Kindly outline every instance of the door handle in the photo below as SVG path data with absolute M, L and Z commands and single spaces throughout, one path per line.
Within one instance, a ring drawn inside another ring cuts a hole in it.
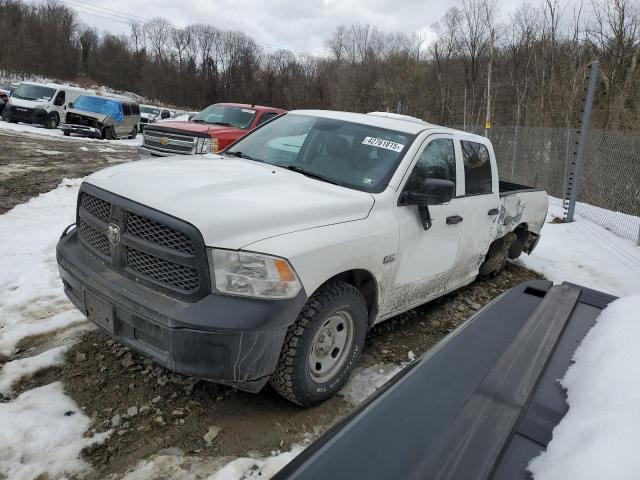
M 450 216 L 446 218 L 446 224 L 449 225 L 457 224 L 463 221 L 463 217 L 462 217 L 458 215 L 453 215 L 455 216 Z
M 491 216 L 498 215 L 500 211 L 499 210 L 498 208 L 493 208 L 488 211 L 488 215 Z

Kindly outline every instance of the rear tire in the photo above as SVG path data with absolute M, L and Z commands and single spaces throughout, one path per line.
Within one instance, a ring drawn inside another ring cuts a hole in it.
M 491 245 L 483 263 L 480 267 L 477 279 L 482 280 L 495 277 L 497 275 L 503 270 L 506 264 L 508 254 L 511 246 L 516 237 L 515 233 L 508 233 L 505 236 L 494 241 Z
M 66 130 L 64 130 L 63 133 L 64 136 L 70 136 L 70 131 Z
M 330 397 L 342 388 L 349 378 L 363 347 L 368 325 L 368 318 L 366 302 L 359 290 L 346 282 L 337 281 L 326 284 L 310 297 L 294 323 L 289 327 L 276 369 L 270 380 L 271 386 L 282 396 L 292 402 L 304 407 L 312 406 Z

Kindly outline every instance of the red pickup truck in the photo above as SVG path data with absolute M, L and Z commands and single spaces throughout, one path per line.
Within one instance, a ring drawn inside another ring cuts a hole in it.
M 143 133 L 143 143 L 140 147 L 140 153 L 144 156 L 190 155 L 194 154 L 217 153 L 253 129 L 286 111 L 281 109 L 247 104 L 227 103 L 219 103 L 210 106 L 200 112 L 189 121 L 164 121 L 147 125 Z

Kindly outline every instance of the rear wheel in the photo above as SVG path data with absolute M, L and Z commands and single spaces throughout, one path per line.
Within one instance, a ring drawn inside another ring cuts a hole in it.
M 70 131 L 66 130 L 63 131 L 64 136 L 70 136 Z
M 477 278 L 481 280 L 494 277 L 500 273 L 505 267 L 510 248 L 517 236 L 513 233 L 508 233 L 503 237 L 496 240 L 492 243 L 487 253 L 484 261 L 479 269 L 478 277 Z
M 311 406 L 324 400 L 336 393 L 347 381 L 362 350 L 367 330 L 367 309 L 364 297 L 354 286 L 342 281 L 335 281 L 327 284 L 310 297 L 294 324 L 288 330 L 276 369 L 270 380 L 272 387 L 281 395 L 292 402 L 305 407 Z

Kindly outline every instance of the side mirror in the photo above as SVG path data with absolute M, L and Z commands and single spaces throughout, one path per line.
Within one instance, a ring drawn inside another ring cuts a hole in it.
M 413 205 L 422 206 L 437 205 L 449 202 L 455 195 L 455 185 L 452 181 L 440 179 L 427 178 L 423 182 L 420 192 L 404 192 L 402 202 L 405 205 Z
M 69 108 L 74 108 L 74 104 L 75 103 L 71 102 L 68 104 Z

